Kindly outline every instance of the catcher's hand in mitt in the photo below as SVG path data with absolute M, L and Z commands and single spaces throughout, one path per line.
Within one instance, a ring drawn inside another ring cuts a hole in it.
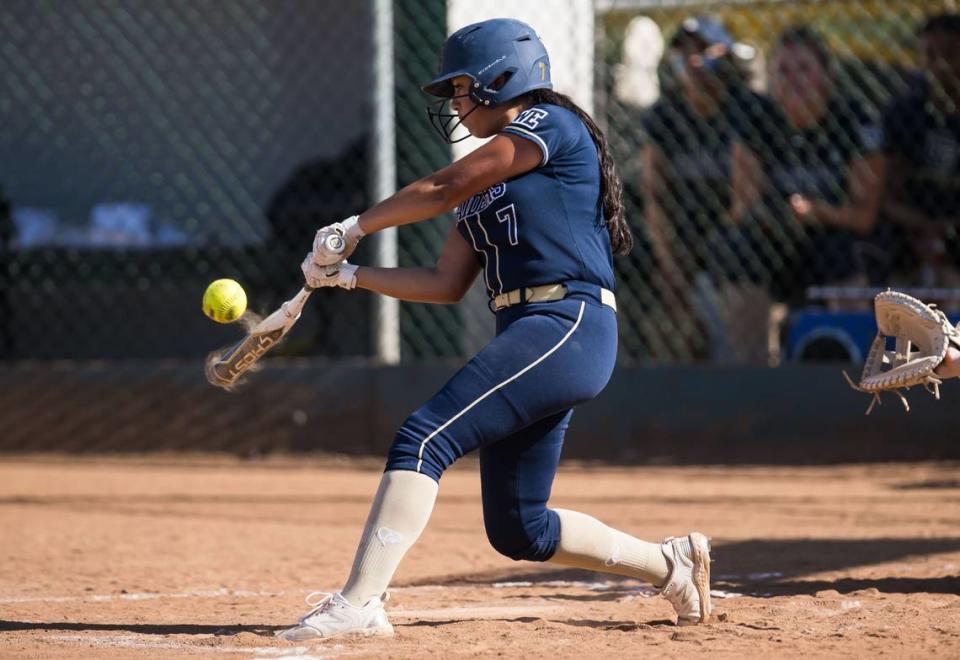
M 875 296 L 875 311 L 878 333 L 871 346 L 859 383 L 855 385 L 844 371 L 844 376 L 853 388 L 873 395 L 867 414 L 880 402 L 880 393 L 887 391 L 897 394 L 908 412 L 909 405 L 901 390 L 921 384 L 939 400 L 939 386 L 943 379 L 960 374 L 960 331 L 952 325 L 941 310 L 900 292 L 886 291 Z M 895 350 L 887 350 L 887 337 L 895 337 Z

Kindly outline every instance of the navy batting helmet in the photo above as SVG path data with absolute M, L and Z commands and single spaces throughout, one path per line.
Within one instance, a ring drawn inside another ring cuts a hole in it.
M 442 98 L 427 110 L 434 126 L 448 142 L 453 142 L 451 135 L 460 122 L 450 128 L 450 123 L 456 115 L 442 110 L 445 103 L 454 96 L 452 80 L 460 76 L 466 76 L 471 80 L 468 95 L 478 106 L 491 107 L 504 103 L 534 89 L 551 88 L 549 56 L 538 35 L 529 25 L 515 19 L 492 19 L 464 27 L 452 34 L 443 44 L 438 75 L 422 87 L 424 92 Z

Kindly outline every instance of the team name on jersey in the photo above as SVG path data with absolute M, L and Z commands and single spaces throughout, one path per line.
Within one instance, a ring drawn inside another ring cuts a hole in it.
M 549 115 L 548 111 L 538 108 L 531 108 L 524 111 L 517 116 L 511 124 L 523 126 L 530 129 L 536 129 L 538 126 L 540 121 L 544 119 Z
M 458 222 L 472 215 L 478 214 L 487 208 L 492 203 L 504 195 L 506 191 L 506 184 L 502 182 L 491 187 L 485 191 L 474 196 L 456 209 L 456 214 Z

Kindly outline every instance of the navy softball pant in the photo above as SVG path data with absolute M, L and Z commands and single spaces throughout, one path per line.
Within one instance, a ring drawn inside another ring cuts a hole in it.
M 450 379 L 440 391 L 402 423 L 389 452 L 386 470 L 412 470 L 426 474 L 438 481 L 446 468 L 466 453 L 479 449 L 485 530 L 493 548 L 514 560 L 548 561 L 559 543 L 560 525 L 558 515 L 547 507 L 564 437 L 575 405 L 593 399 L 608 382 L 614 366 L 617 347 L 617 324 L 615 311 L 599 302 L 599 287 L 567 284 L 572 293 L 558 301 L 517 305 L 497 312 L 497 336 Z

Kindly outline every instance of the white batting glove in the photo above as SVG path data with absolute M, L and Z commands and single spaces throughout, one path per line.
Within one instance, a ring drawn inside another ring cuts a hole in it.
M 356 272 L 358 267 L 345 261 L 331 265 L 317 265 L 315 254 L 312 252 L 307 254 L 301 266 L 306 284 L 312 288 L 339 287 L 350 290 L 356 287 Z
M 313 253 L 317 264 L 321 266 L 333 265 L 349 257 L 355 250 L 361 238 L 365 235 L 358 222 L 358 216 L 352 216 L 343 221 L 326 226 L 317 231 L 313 244 Z M 327 238 L 332 235 L 337 235 L 344 239 L 345 247 L 342 252 L 337 253 L 331 252 L 327 246 Z

